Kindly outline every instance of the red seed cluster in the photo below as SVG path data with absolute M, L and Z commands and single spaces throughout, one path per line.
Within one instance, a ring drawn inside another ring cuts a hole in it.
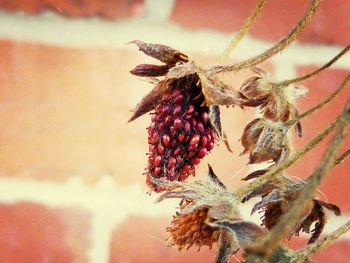
M 192 94 L 188 94 L 188 90 L 177 87 L 167 93 L 163 94 L 161 102 L 156 108 L 154 113 L 152 113 L 152 122 L 148 129 L 149 156 L 147 174 L 147 184 L 156 191 L 162 191 L 151 183 L 150 178 L 152 176 L 163 179 L 183 181 L 190 175 L 195 175 L 195 170 L 194 165 L 199 164 L 202 158 L 214 147 L 215 139 L 215 135 L 209 120 L 208 107 L 200 105 L 200 101 L 196 101 Z

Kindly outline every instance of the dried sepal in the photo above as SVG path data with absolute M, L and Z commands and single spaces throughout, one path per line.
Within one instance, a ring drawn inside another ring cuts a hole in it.
M 264 120 L 260 118 L 255 119 L 249 123 L 248 123 L 243 132 L 243 134 L 241 138 L 241 142 L 244 149 L 244 151 L 240 154 L 242 155 L 246 153 L 252 152 L 258 140 L 260 135 L 264 128 L 265 124 L 265 120 Z
M 238 252 L 239 248 L 239 246 L 234 236 L 229 231 L 229 230 L 222 229 L 220 235 L 218 243 L 218 250 L 216 256 L 215 263 L 227 263 L 231 256 Z
M 211 124 L 214 129 L 215 132 L 219 138 L 222 138 L 222 134 L 223 134 L 221 122 L 220 115 L 220 110 L 219 106 L 215 105 L 209 107 L 209 120 Z
M 174 78 L 176 79 L 184 77 L 188 75 L 195 74 L 197 71 L 197 69 L 193 61 L 190 61 L 188 62 L 176 65 L 173 67 L 171 67 L 167 75 L 168 78 Z
M 155 108 L 161 99 L 164 93 L 167 92 L 170 86 L 171 81 L 169 80 L 161 80 L 152 90 L 152 91 L 147 94 L 136 107 L 132 116 L 129 120 L 129 122 L 130 122 L 147 113 Z
M 169 67 L 168 65 L 161 65 L 145 64 L 141 64 L 137 66 L 132 70 L 130 72 L 131 74 L 142 77 L 157 77 L 166 75 L 168 71 Z
M 252 172 L 245 177 L 240 180 L 246 181 L 256 178 L 264 174 L 269 170 L 267 169 L 259 169 L 261 170 L 257 170 L 253 172 Z
M 147 43 L 137 40 L 135 40 L 130 42 L 136 44 L 142 52 L 149 56 L 150 56 L 168 65 L 173 65 L 177 63 L 178 62 L 186 62 L 188 61 L 188 57 L 184 54 L 179 51 L 176 50 L 164 45 L 159 44 Z

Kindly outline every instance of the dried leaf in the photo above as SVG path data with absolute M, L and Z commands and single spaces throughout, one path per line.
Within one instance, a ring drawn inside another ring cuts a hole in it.
M 215 261 L 217 263 L 227 263 L 230 257 L 236 253 L 239 249 L 239 247 L 235 238 L 228 230 L 221 230 L 221 231 L 218 244 L 218 250 Z
M 209 107 L 209 118 L 210 122 L 214 129 L 216 133 L 219 138 L 222 138 L 222 129 L 220 115 L 220 110 L 219 106 L 215 105 Z
M 184 77 L 184 76 L 193 74 L 197 72 L 197 70 L 193 62 L 194 61 L 191 61 L 184 64 L 180 64 L 175 66 L 170 69 L 167 75 L 168 78 L 175 78 L 175 79 Z
M 150 56 L 167 64 L 168 65 L 172 65 L 177 63 L 178 62 L 186 62 L 188 61 L 188 57 L 184 54 L 167 46 L 159 44 L 146 43 L 138 40 L 135 40 L 129 43 L 135 43 L 143 53 L 144 52 L 145 54 Z
M 251 173 L 245 177 L 240 180 L 246 181 L 256 178 L 264 174 L 269 170 L 267 169 L 260 169 L 262 170 L 258 170 Z
M 136 107 L 132 116 L 129 120 L 128 122 L 130 122 L 134 120 L 155 108 L 161 99 L 163 94 L 168 90 L 169 82 L 169 81 L 164 80 L 162 81 L 161 81 L 153 88 L 151 92 L 146 95 Z
M 209 163 L 208 166 L 208 175 L 211 180 L 224 189 L 227 190 L 227 188 L 223 182 L 217 177 L 213 170 L 211 165 Z
M 223 138 L 222 138 L 226 147 L 229 152 L 233 153 L 233 151 L 230 144 L 229 143 L 228 138 L 225 132 L 223 132 Z
M 163 76 L 168 72 L 169 66 L 167 65 L 160 65 L 146 64 L 142 64 L 140 65 L 139 65 L 129 72 L 131 73 L 131 74 L 142 77 L 154 77 Z

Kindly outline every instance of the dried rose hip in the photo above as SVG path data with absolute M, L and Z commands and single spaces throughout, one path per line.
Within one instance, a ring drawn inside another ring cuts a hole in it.
M 218 132 L 221 128 L 218 107 L 213 111 L 206 105 L 199 76 L 196 74 L 191 74 L 178 78 L 165 78 L 159 82 L 155 87 L 141 102 L 137 107 L 130 121 L 131 121 L 150 111 L 152 116 L 150 126 L 147 128 L 149 149 L 146 184 L 153 190 L 159 192 L 164 190 L 152 183 L 152 177 L 174 181 L 175 180 L 182 181 L 191 175 L 195 175 L 195 167 L 207 153 L 211 151 L 214 146 Z M 167 70 L 170 69 L 176 65 L 188 62 L 187 56 L 178 51 L 162 45 L 144 43 L 140 41 L 134 41 L 139 47 L 141 51 L 167 64 L 159 67 L 146 64 L 137 66 L 131 73 L 138 76 L 149 77 L 157 77 L 165 75 Z

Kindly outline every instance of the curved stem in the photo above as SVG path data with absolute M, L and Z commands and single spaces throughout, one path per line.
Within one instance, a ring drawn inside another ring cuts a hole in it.
M 309 78 L 315 75 L 329 67 L 333 64 L 341 57 L 350 49 L 350 45 L 348 45 L 339 53 L 331 60 L 327 63 L 314 71 L 304 75 L 293 79 L 282 81 L 276 84 L 280 86 L 287 86 L 293 83 L 299 82 Z
M 218 63 L 223 62 L 228 58 L 230 54 L 233 50 L 238 44 L 250 29 L 257 17 L 261 12 L 262 9 L 265 3 L 265 0 L 259 0 L 259 1 L 255 8 L 253 12 L 246 20 L 243 25 L 237 33 L 234 38 L 229 45 L 220 56 L 218 60 Z
M 291 126 L 302 119 L 310 115 L 323 107 L 334 99 L 347 85 L 350 80 L 350 74 L 347 75 L 347 76 L 338 88 L 324 100 L 320 103 L 308 110 L 301 114 L 297 117 L 291 120 L 286 123 L 287 126 Z
M 350 155 L 350 149 L 347 150 L 336 159 L 335 164 L 335 165 L 339 165 L 340 164 Z
M 236 64 L 224 66 L 216 66 L 207 70 L 208 75 L 216 74 L 221 72 L 236 71 L 246 68 L 254 66 L 260 64 L 281 51 L 287 47 L 294 41 L 299 33 L 304 29 L 307 24 L 312 18 L 320 3 L 320 0 L 313 0 L 310 6 L 302 18 L 290 32 L 288 35 L 283 38 L 276 44 L 272 47 L 261 54 L 249 59 Z

